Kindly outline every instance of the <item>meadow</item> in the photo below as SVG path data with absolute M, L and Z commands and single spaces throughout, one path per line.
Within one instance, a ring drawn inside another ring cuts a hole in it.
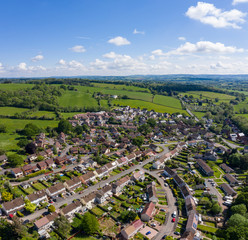
M 9 116 L 14 116 L 16 112 L 17 113 L 21 113 L 30 110 L 26 108 L 7 107 L 0 107 L 0 115 Z

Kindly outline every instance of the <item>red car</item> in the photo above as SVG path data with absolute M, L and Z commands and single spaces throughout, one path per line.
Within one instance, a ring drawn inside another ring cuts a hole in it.
M 176 219 L 174 218 L 173 217 L 172 222 L 175 222 Z

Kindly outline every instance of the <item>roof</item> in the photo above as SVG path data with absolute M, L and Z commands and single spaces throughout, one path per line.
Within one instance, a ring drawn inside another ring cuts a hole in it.
M 219 165 L 221 166 L 220 167 L 226 172 L 234 172 L 234 170 L 224 163 L 223 163 Z
M 182 184 L 183 186 L 184 182 L 177 174 L 174 176 L 174 180 L 176 181 L 177 185 L 181 186 Z
M 229 183 L 233 184 L 238 183 L 238 180 L 234 177 L 228 173 L 224 175 L 224 176 Z
M 45 161 L 48 165 L 53 164 L 54 164 L 54 162 L 52 158 L 48 159 Z
M 29 195 L 27 195 L 27 198 L 32 202 L 41 198 L 45 197 L 46 195 L 45 191 L 43 190 L 40 191 Z
M 166 166 L 165 165 L 164 170 L 171 176 L 173 176 L 177 173 L 175 171 Z
M 186 230 L 189 230 L 193 232 L 196 232 L 198 223 L 198 215 L 194 212 L 196 211 L 191 211 L 188 217 L 186 228 Z
M 82 179 L 86 181 L 90 179 L 95 176 L 93 172 L 91 171 L 87 172 L 89 173 L 84 174 L 80 177 L 84 178 Z
M 151 183 L 152 184 L 147 185 L 147 189 L 148 197 L 150 198 L 154 196 L 155 197 L 156 197 L 156 193 L 155 184 Z
M 181 190 L 181 191 L 185 198 L 191 194 L 191 193 L 188 187 L 186 186 L 188 185 L 184 185 L 180 188 Z
M 78 201 L 75 201 L 63 208 L 62 211 L 65 215 L 71 212 L 75 209 L 76 209 L 81 206 L 82 206 L 80 202 L 81 201 L 76 200 Z
M 21 168 L 14 168 L 13 167 L 12 172 L 14 172 L 14 174 L 21 173 L 22 173 L 22 172 Z
M 55 218 L 59 217 L 59 216 L 56 212 L 52 212 L 54 213 L 49 213 L 51 214 L 47 215 L 47 220 L 48 218 L 49 222 L 51 222 L 55 220 Z
M 48 218 L 46 216 L 44 217 L 43 217 L 40 219 L 34 222 L 35 225 L 38 229 L 48 224 L 49 222 Z
M 146 204 L 145 207 L 142 212 L 141 215 L 144 214 L 148 215 L 151 219 L 152 215 L 152 214 L 155 208 L 155 204 L 152 202 L 150 202 Z
M 69 187 L 70 187 L 81 184 L 81 180 L 77 177 L 73 177 L 72 179 L 66 181 L 66 183 L 68 186 Z
M 48 189 L 51 194 L 61 191 L 61 190 L 66 188 L 64 187 L 63 183 L 57 183 L 57 184 L 48 188 Z
M 196 210 L 196 207 L 194 199 L 190 196 L 189 198 L 188 196 L 185 200 L 185 204 L 187 212 L 191 211 L 192 210 Z
M 221 184 L 220 186 L 227 195 L 236 195 L 237 194 L 234 190 L 229 184 L 225 183 Z
M 4 207 L 7 211 L 10 210 L 20 207 L 24 205 L 25 205 L 24 200 L 20 197 L 18 198 L 17 198 L 9 202 L 4 202 L 3 205 Z
M 180 239 L 183 240 L 193 240 L 194 238 L 194 233 L 193 233 L 189 231 L 185 231 Z
M 208 164 L 201 159 L 196 159 L 196 161 L 201 168 L 207 173 L 214 173 L 214 172 Z
M 96 196 L 96 192 L 91 192 L 91 193 L 81 198 L 83 201 L 87 203 L 88 202 L 93 200 L 93 198 L 94 200 Z
M 129 181 L 130 179 L 130 177 L 128 176 L 126 176 L 122 178 L 114 183 L 115 186 L 120 186 L 125 183 Z
M 0 161 L 6 160 L 7 158 L 7 156 L 5 155 L 1 155 L 0 157 Z

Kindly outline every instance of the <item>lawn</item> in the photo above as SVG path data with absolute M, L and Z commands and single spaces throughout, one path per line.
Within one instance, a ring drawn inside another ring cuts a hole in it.
M 15 194 L 21 195 L 25 197 L 26 195 L 18 186 L 14 186 L 16 187 L 13 187 L 13 190 L 17 193 Z
M 214 166 L 212 168 L 214 171 L 214 176 L 217 178 L 221 178 L 219 177 L 223 174 L 222 171 L 218 168 L 220 167 Z
M 197 228 L 198 230 L 207 231 L 211 233 L 215 233 L 218 229 L 219 228 L 215 228 L 207 226 L 202 225 L 198 225 Z
M 204 221 L 204 224 L 208 226 L 216 228 L 215 227 L 215 223 L 211 222 Z
M 105 212 L 103 210 L 97 207 L 92 208 L 91 210 L 94 214 L 98 216 L 103 216 L 101 215 Z
M 8 153 L 8 151 L 20 149 L 19 148 L 17 145 L 18 139 L 20 136 L 20 135 L 13 133 L 1 133 L 0 136 L 0 149 L 5 149 Z
M 197 118 L 201 119 L 205 114 L 205 112 L 193 112 L 193 113 Z
M 32 184 L 32 188 L 33 186 L 35 190 L 36 189 L 39 191 L 46 188 L 45 187 L 43 184 L 37 182 L 37 183 Z

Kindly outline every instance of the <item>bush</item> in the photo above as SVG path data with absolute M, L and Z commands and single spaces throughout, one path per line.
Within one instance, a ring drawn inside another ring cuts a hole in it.
M 23 215 L 20 211 L 17 211 L 17 216 L 22 217 L 24 217 L 24 213 Z

